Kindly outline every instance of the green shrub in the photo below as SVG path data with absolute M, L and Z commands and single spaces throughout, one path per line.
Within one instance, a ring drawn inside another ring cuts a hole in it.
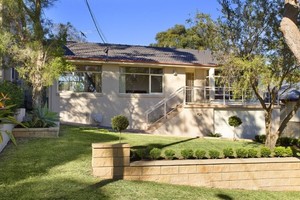
M 219 133 L 210 133 L 206 136 L 211 137 L 220 137 L 223 136 Z
M 171 149 L 168 149 L 164 151 L 164 152 L 166 159 L 172 160 L 173 158 L 174 160 L 175 155 L 175 151 Z
M 297 144 L 298 147 L 300 147 L 300 139 L 299 137 Z
M 129 123 L 128 119 L 124 116 L 122 115 L 119 115 L 115 116 L 111 119 L 112 129 L 116 131 L 120 132 L 124 130 L 128 127 Z
M 277 143 L 279 146 L 283 146 L 287 147 L 288 146 L 292 146 L 293 140 L 293 138 L 287 137 L 280 137 L 282 138 L 278 138 Z
M 192 149 L 183 149 L 181 152 L 181 156 L 185 159 L 193 158 L 193 155 L 194 153 Z
M 236 150 L 236 154 L 238 158 L 247 158 L 248 154 L 248 153 L 247 149 L 243 148 L 239 148 L 237 149 Z
M 14 111 L 22 106 L 24 102 L 24 93 L 22 89 L 17 85 L 11 82 L 7 81 L 2 81 L 4 82 L 0 82 L 0 93 L 2 93 L 8 96 L 9 99 L 5 101 L 5 104 L 8 105 L 16 105 L 10 109 L 13 111 L 14 113 Z
M 209 150 L 209 155 L 211 159 L 216 159 L 220 157 L 220 152 L 216 150 Z
M 263 143 L 264 144 L 266 140 L 266 135 L 262 134 L 263 135 L 255 135 L 255 141 L 259 143 Z
M 55 127 L 59 121 L 59 118 L 58 113 L 50 111 L 47 106 L 46 104 L 44 107 L 40 107 L 36 108 L 28 115 L 26 120 L 23 124 L 27 127 L 30 128 L 44 128 Z
M 161 150 L 157 148 L 154 148 L 150 150 L 149 155 L 150 159 L 155 160 L 159 159 L 161 155 Z
M 201 159 L 205 158 L 206 154 L 206 151 L 204 150 L 199 150 L 199 149 L 195 151 L 195 156 L 197 159 Z
M 285 148 L 286 147 L 280 146 L 276 147 L 274 149 L 274 155 L 277 157 L 284 157 L 285 155 L 285 151 L 286 153 Z
M 148 157 L 148 150 L 144 148 L 140 148 L 142 149 L 137 149 L 136 151 L 136 155 L 139 157 L 137 158 L 144 159 Z
M 241 125 L 242 124 L 242 120 L 238 117 L 236 116 L 232 116 L 228 118 L 228 123 L 230 126 L 237 127 Z
M 260 153 L 262 158 L 263 157 L 270 157 L 271 153 L 271 152 L 270 148 L 266 147 L 262 147 Z
M 225 158 L 230 158 L 234 156 L 234 152 L 232 148 L 227 148 L 223 149 L 223 154 Z
M 256 158 L 258 153 L 259 152 L 255 149 L 253 148 L 249 148 L 251 149 L 248 149 L 248 157 L 252 158 Z
M 286 147 L 285 152 L 285 156 L 290 157 L 294 156 L 293 155 L 293 151 L 291 147 Z

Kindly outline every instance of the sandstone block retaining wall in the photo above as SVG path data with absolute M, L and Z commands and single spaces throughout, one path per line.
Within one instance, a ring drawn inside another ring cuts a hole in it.
M 267 190 L 293 190 L 300 191 L 300 160 L 297 158 L 277 158 L 235 159 L 181 160 L 138 161 L 130 163 L 130 146 L 127 144 L 93 144 L 93 154 L 92 163 L 94 176 L 107 179 L 121 178 L 127 180 L 153 181 L 157 182 L 173 184 L 210 187 L 223 188 L 256 190 L 260 189 Z

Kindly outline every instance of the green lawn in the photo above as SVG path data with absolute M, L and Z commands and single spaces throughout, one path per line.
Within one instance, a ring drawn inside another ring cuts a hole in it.
M 9 145 L 0 155 L 0 199 L 6 200 L 27 199 L 91 199 L 171 199 L 282 199 L 300 199 L 300 192 L 276 192 L 233 190 L 213 189 L 183 186 L 176 186 L 146 182 L 124 181 L 108 181 L 95 178 L 91 175 L 91 143 L 100 142 L 118 142 L 118 134 L 105 131 L 87 129 L 69 126 L 63 126 L 61 129 L 60 138 L 52 139 L 26 139 L 18 140 L 18 146 Z M 257 145 L 249 142 L 235 142 L 211 139 L 198 139 L 161 137 L 138 134 L 130 134 L 126 133 L 122 135 L 122 142 L 127 142 L 132 146 L 136 148 L 141 146 L 152 145 L 158 147 L 177 149 L 190 148 L 217 149 L 222 150 L 225 146 L 238 147 Z

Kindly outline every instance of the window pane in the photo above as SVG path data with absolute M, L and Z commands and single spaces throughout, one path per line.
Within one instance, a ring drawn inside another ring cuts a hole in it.
M 58 83 L 58 87 L 59 91 L 64 91 L 83 92 L 101 92 L 101 73 L 83 72 L 74 72 L 72 73 L 66 73 L 60 76 Z
M 126 74 L 125 83 L 126 93 L 149 93 L 149 75 L 146 75 Z
M 151 93 L 160 93 L 164 92 L 162 90 L 162 76 L 151 76 Z
M 161 68 L 150 68 L 150 73 L 153 74 L 163 74 L 163 69 Z
M 149 68 L 139 67 L 126 67 L 125 70 L 126 73 L 144 73 L 148 74 L 149 72 Z

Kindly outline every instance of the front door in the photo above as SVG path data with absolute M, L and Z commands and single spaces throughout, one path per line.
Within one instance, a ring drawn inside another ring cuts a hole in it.
M 186 100 L 187 104 L 189 102 L 193 102 L 193 94 L 194 78 L 194 73 L 186 73 L 186 87 L 187 85 L 186 90 Z

